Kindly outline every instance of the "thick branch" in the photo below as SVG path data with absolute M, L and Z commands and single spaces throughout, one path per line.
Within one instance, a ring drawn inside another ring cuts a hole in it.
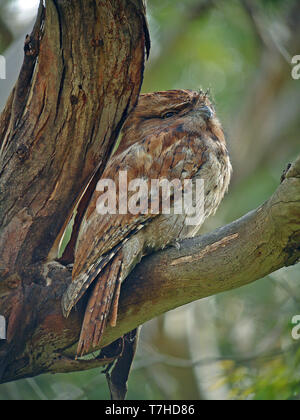
M 107 345 L 135 327 L 167 311 L 195 300 L 242 286 L 255 281 L 280 268 L 297 263 L 300 258 L 300 156 L 288 171 L 279 187 L 270 199 L 260 207 L 234 222 L 207 235 L 183 241 L 180 250 L 170 248 L 143 259 L 123 285 L 120 302 L 118 322 L 115 328 L 108 327 L 102 345 Z M 44 276 L 44 283 L 49 286 L 37 286 L 33 289 L 25 288 L 24 292 L 26 305 L 34 307 L 35 317 L 35 326 L 28 336 L 26 349 L 17 360 L 13 360 L 4 374 L 3 381 L 7 381 L 46 372 L 64 372 L 87 369 L 104 363 L 100 359 L 89 363 L 73 361 L 82 319 L 82 312 L 79 306 L 77 312 L 73 312 L 67 321 L 61 315 L 60 300 L 71 276 L 65 267 L 53 263 L 32 272 L 33 276 Z M 12 294 L 14 301 L 19 300 L 16 292 Z M 8 304 L 12 297 L 7 297 Z
M 107 344 L 124 333 L 149 320 L 161 314 L 190 302 L 251 283 L 285 266 L 292 265 L 300 261 L 300 156 L 287 173 L 285 178 L 272 197 L 260 207 L 234 222 L 210 234 L 183 241 L 180 250 L 170 248 L 146 258 L 136 268 L 126 281 L 122 289 L 119 319 L 118 326 L 107 330 L 104 343 Z

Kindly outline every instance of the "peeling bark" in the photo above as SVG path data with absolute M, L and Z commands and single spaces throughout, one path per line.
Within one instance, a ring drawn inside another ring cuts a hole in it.
M 145 36 L 144 31 L 144 16 L 133 3 L 124 1 L 112 1 L 104 5 L 95 2 L 85 3 L 72 1 L 46 2 L 45 21 L 38 17 L 38 24 L 31 35 L 32 44 L 41 38 L 37 61 L 35 55 L 25 55 L 24 64 L 17 84 L 11 109 L 9 127 L 2 134 L 3 138 L 0 159 L 0 225 L 1 229 L 0 248 L 0 258 L 2 265 L 8 270 L 21 270 L 27 265 L 44 260 L 55 255 L 60 236 L 79 196 L 95 173 L 100 176 L 126 116 L 136 103 L 141 85 L 144 61 Z
M 24 51 L 24 61 L 18 81 L 0 118 L 0 311 L 8 321 L 8 341 L 6 345 L 0 344 L 0 365 L 5 371 L 13 358 L 19 365 L 18 370 L 32 363 L 32 356 L 18 357 L 37 340 L 32 327 L 43 318 L 44 308 L 54 298 L 49 290 L 46 261 L 56 260 L 60 239 L 76 205 L 89 183 L 95 185 L 103 170 L 125 119 L 137 102 L 143 77 L 145 50 L 149 45 L 144 6 L 141 1 L 114 0 L 107 2 L 64 0 L 47 0 L 45 8 L 41 0 L 37 20 L 31 35 L 26 37 Z M 49 314 L 45 328 L 55 324 L 59 330 L 65 328 L 63 320 Z M 38 344 L 41 352 L 46 342 Z

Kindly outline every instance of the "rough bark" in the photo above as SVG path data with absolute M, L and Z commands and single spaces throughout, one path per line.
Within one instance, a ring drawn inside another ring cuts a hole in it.
M 258 209 L 238 220 L 208 235 L 182 242 L 180 250 L 170 248 L 144 259 L 123 285 L 117 326 L 106 330 L 103 347 L 115 342 L 109 349 L 103 349 L 101 356 L 92 360 L 73 360 L 83 315 L 80 304 L 67 320 L 62 317 L 61 298 L 72 277 L 68 268 L 55 260 L 61 235 L 84 188 L 90 183 L 82 205 L 82 211 L 112 149 L 123 121 L 136 102 L 142 81 L 145 47 L 148 42 L 143 6 L 139 0 L 124 0 L 105 2 L 86 2 L 71 0 L 47 0 L 45 10 L 41 7 L 36 26 L 26 47 L 27 53 L 19 80 L 0 119 L 0 262 L 0 313 L 8 321 L 7 340 L 0 343 L 0 383 L 49 372 L 55 373 L 83 370 L 106 364 L 120 353 L 119 337 L 156 316 L 183 304 L 255 281 L 280 268 L 298 262 L 300 255 L 300 157 L 290 168 L 273 196 Z M 72 262 L 72 248 L 65 259 Z
M 8 321 L 8 343 L 0 348 L 2 371 L 9 362 L 6 358 L 18 360 L 18 354 L 26 347 L 32 325 L 40 315 L 40 300 L 34 291 L 47 285 L 43 263 L 56 258 L 60 239 L 74 208 L 87 185 L 91 186 L 85 193 L 84 203 L 101 174 L 115 143 L 124 120 L 136 103 L 140 91 L 144 68 L 145 46 L 149 48 L 149 36 L 147 31 L 144 7 L 141 0 L 113 0 L 109 2 L 98 1 L 48 0 L 45 8 L 41 0 L 37 21 L 31 35 L 26 38 L 24 61 L 18 81 L 0 118 L 0 311 Z M 72 261 L 72 249 L 68 255 Z M 44 297 L 48 302 L 47 291 Z

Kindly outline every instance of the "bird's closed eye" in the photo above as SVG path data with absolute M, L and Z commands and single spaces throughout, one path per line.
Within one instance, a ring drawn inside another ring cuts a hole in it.
M 178 113 L 175 111 L 170 111 L 162 115 L 162 117 L 163 119 L 170 118 Z

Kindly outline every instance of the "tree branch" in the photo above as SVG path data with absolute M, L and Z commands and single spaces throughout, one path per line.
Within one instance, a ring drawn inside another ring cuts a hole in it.
M 271 198 L 260 207 L 234 222 L 211 233 L 206 235 L 183 241 L 180 250 L 170 248 L 143 259 L 126 281 L 122 289 L 117 327 L 107 329 L 103 344 L 107 344 L 122 334 L 151 319 L 170 310 L 193 301 L 249 284 L 283 267 L 293 265 L 300 261 L 300 155 L 297 160 L 288 171 L 285 178 Z
M 238 220 L 209 234 L 183 241 L 180 250 L 170 248 L 143 259 L 123 285 L 120 300 L 118 322 L 115 328 L 108 327 L 102 345 L 105 346 L 139 325 L 165 312 L 192 301 L 242 286 L 255 281 L 283 267 L 297 263 L 300 259 L 300 157 L 288 170 L 278 188 L 269 200 L 257 209 Z M 32 277 L 43 277 L 45 286 L 25 287 L 24 293 L 25 311 L 27 305 L 35 310 L 30 323 L 32 327 L 27 338 L 27 346 L 16 360 L 11 361 L 4 374 L 2 381 L 9 381 L 46 372 L 67 372 L 92 368 L 103 365 L 105 361 L 99 359 L 77 363 L 74 360 L 83 312 L 80 304 L 67 321 L 62 316 L 60 303 L 62 294 L 71 279 L 71 275 L 67 268 L 57 263 L 50 263 L 42 268 L 32 269 Z M 16 292 L 7 299 L 7 305 L 12 299 L 19 300 Z

